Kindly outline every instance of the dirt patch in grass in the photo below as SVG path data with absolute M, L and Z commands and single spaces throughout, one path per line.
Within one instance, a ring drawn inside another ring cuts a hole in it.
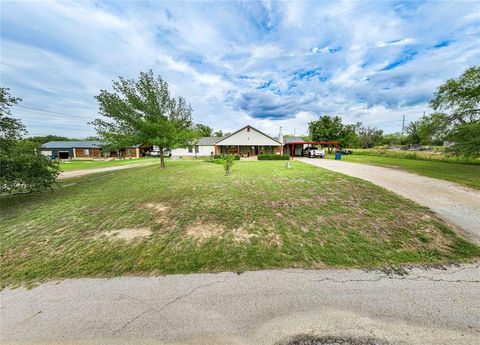
M 223 234 L 225 230 L 223 226 L 219 224 L 215 223 L 197 222 L 187 227 L 185 233 L 187 237 L 193 238 L 200 242 L 204 242 L 209 239 L 215 237 L 219 237 Z
M 386 345 L 391 343 L 379 339 L 367 337 L 352 337 L 330 336 L 321 336 L 303 335 L 299 335 L 292 338 L 277 343 L 277 345 Z
M 254 237 L 258 237 L 258 235 L 250 233 L 242 226 L 232 231 L 233 236 L 236 242 L 245 242 L 249 240 Z
M 164 203 L 157 203 L 149 202 L 151 203 L 146 203 L 141 206 L 141 208 L 145 208 L 150 210 L 154 213 L 155 217 L 155 222 L 162 225 L 171 225 L 176 222 L 172 218 L 170 212 L 171 214 L 171 207 L 167 205 Z
M 166 212 L 170 211 L 170 207 L 169 206 L 164 204 L 165 203 L 155 203 L 149 202 L 151 203 L 146 203 L 142 206 L 145 207 L 145 208 L 154 210 L 156 212 Z
M 111 230 L 103 234 L 105 236 L 109 239 L 114 240 L 123 240 L 127 242 L 131 242 L 138 239 L 147 238 L 153 233 L 150 228 L 143 227 L 141 228 L 127 228 L 115 230 Z

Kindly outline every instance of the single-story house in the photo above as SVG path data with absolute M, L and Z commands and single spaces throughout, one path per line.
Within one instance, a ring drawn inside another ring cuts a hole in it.
M 201 138 L 189 148 L 179 148 L 171 150 L 173 156 L 205 156 L 223 154 L 237 154 L 243 157 L 249 157 L 264 153 L 277 154 L 281 154 L 283 145 L 282 138 L 274 138 L 250 126 L 246 126 L 224 137 L 205 137 Z
M 109 153 L 102 155 L 102 147 L 106 145 L 106 143 L 101 141 L 51 141 L 41 145 L 41 153 L 53 159 L 89 159 L 106 157 L 123 158 L 134 158 L 142 156 L 147 148 L 142 147 L 142 145 L 137 145 L 130 147 L 121 149 L 117 151 L 110 151 Z

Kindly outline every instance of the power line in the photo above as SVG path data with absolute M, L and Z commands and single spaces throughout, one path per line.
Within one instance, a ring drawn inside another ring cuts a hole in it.
M 32 111 L 42 112 L 50 114 L 55 115 L 62 117 L 69 118 L 77 118 L 85 120 L 89 120 L 90 118 L 78 115 L 71 115 L 57 112 L 53 111 L 46 110 L 19 105 L 18 108 L 26 109 Z M 48 116 L 47 114 L 45 115 Z

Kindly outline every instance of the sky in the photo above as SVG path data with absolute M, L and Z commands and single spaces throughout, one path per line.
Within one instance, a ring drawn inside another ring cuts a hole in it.
M 10 93 L 24 100 L 11 111 L 26 125 L 30 135 L 54 134 L 80 138 L 96 134 L 89 122 L 99 117 L 95 96 L 103 89 L 111 90 L 112 82 L 119 77 L 136 78 L 140 71 L 151 69 L 166 80 L 175 95 L 184 97 L 192 104 L 194 121 L 229 133 L 248 124 L 272 135 L 277 134 L 281 125 L 285 134 L 307 134 L 309 122 L 324 114 L 341 116 L 346 124 L 360 122 L 381 128 L 388 133 L 401 130 L 403 114 L 408 122 L 433 111 L 427 105 L 438 86 L 447 79 L 457 77 L 469 66 L 480 65 L 480 1 L 407 1 L 228 2 L 92 1 L 57 2 L 53 1 L 1 1 L 1 26 L 1 86 L 10 88 Z

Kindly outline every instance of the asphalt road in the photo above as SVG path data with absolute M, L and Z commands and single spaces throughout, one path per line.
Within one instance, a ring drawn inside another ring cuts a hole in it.
M 444 269 L 412 269 L 405 275 L 388 274 L 379 271 L 345 270 L 289 270 L 248 272 L 239 275 L 235 273 L 177 275 L 161 277 L 125 277 L 110 279 L 78 279 L 47 283 L 30 290 L 20 288 L 1 291 L 1 344 L 185 344 L 206 345 L 233 344 L 252 345 L 275 344 L 297 334 L 339 337 L 368 337 L 396 344 L 480 344 L 480 263 Z
M 396 169 L 356 163 L 324 159 L 294 158 L 298 160 L 310 164 L 369 181 L 429 208 L 448 222 L 463 230 L 463 235 L 480 245 L 480 192 L 451 182 L 418 175 Z

